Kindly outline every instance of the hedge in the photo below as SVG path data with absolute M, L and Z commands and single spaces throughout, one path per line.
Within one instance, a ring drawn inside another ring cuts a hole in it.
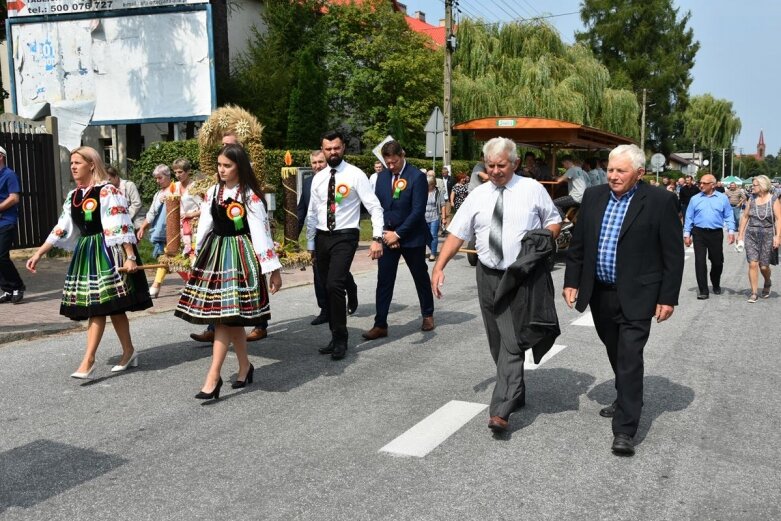
M 158 142 L 143 151 L 139 159 L 131 163 L 129 177 L 138 187 L 144 202 L 149 203 L 159 188 L 151 174 L 155 167 L 160 164 L 171 165 L 174 160 L 183 157 L 190 160 L 195 171 L 199 167 L 199 149 L 196 139 L 184 141 Z M 285 166 L 284 160 L 285 150 L 272 150 L 266 149 L 266 184 L 275 186 L 278 205 L 283 199 L 283 190 L 280 178 L 281 168 Z M 344 159 L 360 168 L 369 175 L 373 172 L 373 165 L 377 158 L 373 155 L 348 155 Z M 310 150 L 290 150 L 294 166 L 308 166 Z M 454 173 L 471 173 L 473 162 L 455 159 L 452 163 L 452 169 Z M 407 158 L 408 162 L 416 167 L 430 169 L 433 162 L 429 159 Z M 437 171 L 441 170 L 442 163 L 440 159 L 437 163 Z

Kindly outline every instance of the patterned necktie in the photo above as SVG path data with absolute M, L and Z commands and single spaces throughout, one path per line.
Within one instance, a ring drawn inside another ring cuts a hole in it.
M 329 231 L 334 231 L 336 226 L 335 211 L 336 213 L 335 190 L 335 179 L 336 169 L 332 168 L 330 171 L 330 178 L 328 186 L 327 205 L 327 227 Z
M 503 209 L 503 194 L 505 187 L 501 186 L 496 188 L 499 193 L 496 201 L 491 221 L 491 227 L 489 235 L 489 250 L 496 263 L 497 267 L 501 264 L 503 258 L 502 243 Z

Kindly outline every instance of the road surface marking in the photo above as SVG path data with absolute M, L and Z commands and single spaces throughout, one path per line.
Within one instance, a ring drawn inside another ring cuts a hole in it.
M 398 455 L 420 457 L 424 457 L 467 423 L 479 413 L 488 407 L 484 404 L 474 403 L 454 400 L 449 402 L 398 437 L 380 449 L 380 452 L 386 452 Z
M 567 346 L 554 344 L 548 352 L 544 355 L 539 364 L 535 364 L 533 358 L 533 353 L 531 349 L 526 350 L 525 359 L 525 364 L 524 366 L 525 370 L 533 370 L 540 367 L 554 356 L 561 351 Z
M 574 325 L 579 326 L 593 327 L 594 325 L 593 318 L 589 310 L 588 312 L 584 313 L 577 319 L 570 324 Z

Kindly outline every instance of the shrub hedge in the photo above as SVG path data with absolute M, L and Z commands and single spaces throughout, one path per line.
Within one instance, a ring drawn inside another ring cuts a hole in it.
M 138 187 L 144 202 L 148 204 L 159 188 L 151 174 L 155 167 L 160 164 L 165 164 L 169 166 L 178 158 L 183 157 L 190 160 L 195 171 L 199 167 L 199 151 L 197 139 L 183 141 L 159 142 L 152 145 L 143 152 L 138 160 L 131 162 L 129 177 Z M 272 150 L 266 149 L 266 170 L 265 175 L 266 183 L 275 187 L 278 205 L 282 201 L 283 190 L 280 178 L 281 168 L 285 166 L 284 161 L 285 150 Z M 345 159 L 360 168 L 369 175 L 373 172 L 373 167 L 376 157 L 370 154 L 358 155 L 347 154 Z M 294 166 L 308 166 L 310 150 L 290 150 Z M 471 173 L 473 162 L 455 159 L 452 163 L 452 169 L 454 173 Z M 431 169 L 432 161 L 428 159 L 408 158 L 409 163 L 419 168 Z M 437 171 L 441 169 L 442 163 L 440 159 L 437 163 Z

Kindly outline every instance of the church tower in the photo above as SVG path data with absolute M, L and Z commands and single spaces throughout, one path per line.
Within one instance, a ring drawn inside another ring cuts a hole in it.
M 757 154 L 756 156 L 758 160 L 763 161 L 765 157 L 766 148 L 762 129 L 760 132 L 759 141 L 757 145 Z

